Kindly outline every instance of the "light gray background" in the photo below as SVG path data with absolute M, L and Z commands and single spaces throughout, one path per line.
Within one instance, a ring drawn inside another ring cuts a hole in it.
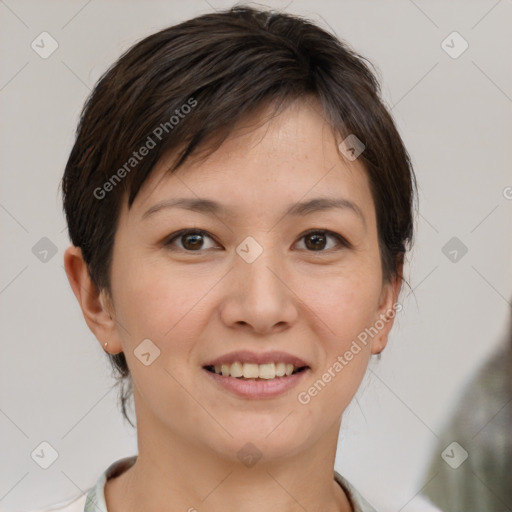
M 512 297 L 511 260 L 511 197 L 511 93 L 512 3 L 508 0 L 449 2 L 407 1 L 267 1 L 266 5 L 305 15 L 338 34 L 379 67 L 384 94 L 412 156 L 420 187 L 416 245 L 410 259 L 409 280 L 414 293 L 403 292 L 404 307 L 380 362 L 374 362 L 355 400 L 345 415 L 336 466 L 380 511 L 420 510 L 419 492 L 428 480 L 422 475 L 431 449 L 464 384 L 504 337 Z M 79 112 L 94 83 L 112 62 L 137 40 L 163 27 L 212 10 L 230 6 L 234 2 L 207 1 L 28 1 L 0 0 L 1 67 L 0 72 L 1 144 L 0 218 L 2 233 L 0 287 L 2 346 L 0 362 L 0 511 L 23 511 L 77 496 L 91 485 L 113 460 L 136 452 L 135 434 L 121 419 L 108 363 L 99 345 L 86 326 L 63 269 L 63 253 L 68 243 L 58 186 L 73 140 Z M 60 455 L 51 468 L 43 470 L 31 459 L 31 452 L 43 441 L 49 442 Z M 60 46 L 48 59 L 42 59 L 30 46 L 42 31 L 48 31 Z M 458 59 L 452 59 L 440 45 L 452 31 L 458 31 L 470 45 Z M 467 254 L 454 264 L 440 249 L 455 235 L 469 248 Z M 33 246 L 44 236 L 56 245 L 58 252 L 44 264 L 32 253 Z

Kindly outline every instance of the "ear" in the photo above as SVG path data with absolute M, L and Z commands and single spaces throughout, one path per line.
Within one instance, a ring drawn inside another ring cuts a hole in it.
M 81 249 L 71 245 L 64 253 L 64 265 L 67 276 L 72 289 L 79 303 L 85 320 L 88 326 L 100 343 L 103 349 L 112 354 L 123 352 L 115 318 L 115 312 L 111 299 L 105 290 L 100 292 L 91 279 L 87 265 L 83 258 Z M 107 348 L 103 345 L 108 342 Z
M 378 332 L 372 339 L 371 350 L 371 354 L 379 354 L 383 351 L 387 344 L 389 334 L 393 325 L 397 312 L 401 310 L 401 305 L 397 304 L 398 298 L 402 283 L 403 277 L 402 278 L 403 264 L 400 264 L 395 275 L 383 284 L 379 305 L 374 325 Z

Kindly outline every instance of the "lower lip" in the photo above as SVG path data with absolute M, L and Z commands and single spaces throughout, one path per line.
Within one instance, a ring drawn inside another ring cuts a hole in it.
M 270 398 L 275 397 L 288 391 L 298 384 L 305 376 L 309 369 L 307 369 L 289 376 L 277 377 L 273 379 L 264 380 L 257 380 L 228 377 L 203 369 L 214 381 L 223 388 L 233 393 L 239 397 L 256 399 L 263 398 Z

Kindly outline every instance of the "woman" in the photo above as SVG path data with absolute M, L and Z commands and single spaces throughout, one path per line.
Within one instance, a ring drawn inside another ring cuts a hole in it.
M 415 179 L 409 157 L 388 111 L 381 102 L 378 82 L 362 58 L 333 36 L 302 17 L 237 6 L 231 10 L 204 15 L 153 34 L 135 45 L 100 79 L 84 109 L 62 183 L 65 209 L 72 246 L 65 253 L 65 271 L 88 325 L 108 355 L 119 377 L 123 415 L 133 392 L 139 455 L 114 462 L 86 494 L 63 510 L 108 511 L 197 510 L 374 511 L 347 480 L 333 470 L 341 417 L 361 382 L 370 357 L 384 350 L 397 308 L 405 253 L 412 240 Z

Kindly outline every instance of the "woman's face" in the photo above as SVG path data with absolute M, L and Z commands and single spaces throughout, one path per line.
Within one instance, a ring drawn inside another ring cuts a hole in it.
M 160 161 L 130 209 L 122 209 L 114 244 L 111 280 L 116 326 L 108 345 L 124 352 L 133 377 L 138 427 L 167 434 L 232 460 L 255 448 L 244 447 L 249 441 L 269 460 L 313 447 L 325 434 L 337 434 L 341 415 L 353 397 L 363 377 L 370 355 L 383 349 L 392 321 L 382 321 L 395 302 L 398 288 L 394 283 L 383 284 L 374 205 L 365 171 L 358 159 L 351 163 L 338 154 L 336 141 L 321 115 L 318 103 L 296 103 L 269 122 L 242 126 L 211 156 L 201 163 L 189 161 L 174 174 L 164 173 L 170 161 Z M 215 368 L 239 375 L 269 377 L 286 369 L 287 362 L 296 368 L 308 367 L 293 375 L 255 380 L 214 374 Z M 202 234 L 187 233 L 180 230 L 202 230 Z M 327 199 L 339 206 L 322 203 Z M 169 205 L 179 199 L 182 205 Z

